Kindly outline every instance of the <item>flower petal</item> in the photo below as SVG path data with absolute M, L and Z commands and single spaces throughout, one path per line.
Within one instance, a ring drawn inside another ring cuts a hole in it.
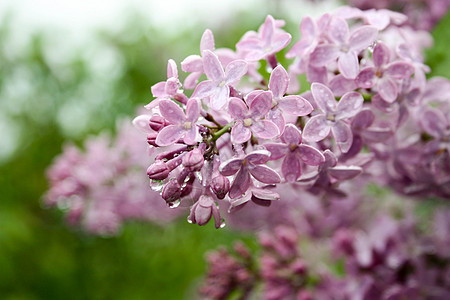
M 301 166 L 300 159 L 296 152 L 288 152 L 284 159 L 282 163 L 282 168 L 281 168 L 284 179 L 289 182 L 294 182 L 300 177 L 301 173 Z
M 301 132 L 295 125 L 291 124 L 287 124 L 282 135 L 281 134 L 281 139 L 284 143 L 289 145 L 292 144 L 299 145 L 302 141 L 302 137 Z
M 206 29 L 203 34 L 201 40 L 200 45 L 200 49 L 202 53 L 205 50 L 209 50 L 214 51 L 215 47 L 215 42 L 213 34 L 211 30 L 210 29 Z
M 206 76 L 207 74 L 208 79 L 219 82 L 223 81 L 225 77 L 225 74 L 222 66 L 218 58 L 212 51 L 208 50 L 204 50 L 202 53 L 203 61 L 203 66 Z
M 361 109 L 364 101 L 362 95 L 357 92 L 350 92 L 348 93 L 347 93 L 342 97 L 338 103 L 336 111 L 336 118 L 337 120 L 349 118 L 355 116 Z
M 343 19 L 338 17 L 332 17 L 328 26 L 328 33 L 330 37 L 336 44 L 341 45 L 345 44 L 347 42 L 349 34 L 349 30 L 347 22 Z
M 199 83 L 195 89 L 191 97 L 200 98 L 202 99 L 209 96 L 215 92 L 217 88 L 217 85 L 212 82 L 211 80 L 207 80 Z
M 159 103 L 159 107 L 161 115 L 171 123 L 174 124 L 180 124 L 185 122 L 186 118 L 186 117 L 181 107 L 179 106 L 174 102 L 170 100 L 161 100 Z
M 185 132 L 184 129 L 183 129 L 178 126 L 174 125 L 170 125 L 165 127 L 158 133 L 155 143 L 159 146 L 167 146 L 175 143 L 182 137 Z
M 269 89 L 273 94 L 273 98 L 277 99 L 281 98 L 285 94 L 289 84 L 289 77 L 287 72 L 282 65 L 278 65 L 272 72 L 270 77 L 269 84 Z
M 249 189 L 251 181 L 250 174 L 247 168 L 241 168 L 238 172 L 230 188 L 229 194 L 228 194 L 231 199 L 237 198 L 237 197 L 241 196 Z
M 328 135 L 330 131 L 330 126 L 327 121 L 325 117 L 325 115 L 321 114 L 322 115 L 317 115 L 308 120 L 304 128 L 303 133 L 303 138 L 308 141 L 315 142 L 320 141 L 326 138 Z
M 321 44 L 323 45 L 318 45 L 315 50 L 311 53 L 310 58 L 310 63 L 314 66 L 318 67 L 327 65 L 330 62 L 334 60 L 338 57 L 340 53 L 339 49 L 336 45 L 328 44 Z
M 361 27 L 354 31 L 351 35 L 349 41 L 349 45 L 351 49 L 357 52 L 358 52 L 366 48 L 375 41 L 376 38 L 378 34 L 378 30 L 375 27 L 371 26 L 361 26 Z
M 269 159 L 271 154 L 269 151 L 265 150 L 257 150 L 250 153 L 246 156 L 246 160 L 251 164 L 253 165 L 257 165 L 266 163 Z
M 299 145 L 296 151 L 303 162 L 309 165 L 316 166 L 322 165 L 325 161 L 325 156 L 320 151 L 313 147 L 308 145 L 302 144 L 300 145 Z
M 239 121 L 231 130 L 231 139 L 233 144 L 242 144 L 248 141 L 251 137 L 251 130 L 247 127 L 246 127 L 240 122 Z
M 269 91 L 264 91 L 256 96 L 254 100 L 251 102 L 250 107 L 250 113 L 252 117 L 262 117 L 266 115 L 269 111 L 271 109 L 272 101 L 272 93 Z
M 328 173 L 335 178 L 339 180 L 347 180 L 355 177 L 362 173 L 362 168 L 357 166 L 338 166 L 328 169 Z
M 173 59 L 169 59 L 168 61 L 167 72 L 167 78 L 170 78 L 175 77 L 173 78 L 178 78 L 178 72 L 176 63 Z
M 398 91 L 397 86 L 395 82 L 388 78 L 382 78 L 378 83 L 378 92 L 381 98 L 387 102 L 392 103 L 396 100 L 398 95 Z
M 188 145 L 195 145 L 196 143 L 201 141 L 201 136 L 199 133 L 198 127 L 196 125 L 192 125 L 194 126 L 189 130 L 187 131 L 185 136 L 184 138 L 184 142 Z
M 199 100 L 195 98 L 192 98 L 188 100 L 186 107 L 186 120 L 190 122 L 196 122 L 199 117 L 200 113 L 200 104 Z
M 279 135 L 279 130 L 278 128 L 273 122 L 265 120 L 259 120 L 261 121 L 254 122 L 252 126 L 250 128 L 254 135 L 260 138 L 265 139 L 270 139 L 275 137 Z
M 319 109 L 326 113 L 335 112 L 337 103 L 331 90 L 326 86 L 320 83 L 312 83 L 311 87 L 311 91 L 315 101 Z
M 357 76 L 359 72 L 359 65 L 358 58 L 355 52 L 351 51 L 348 52 L 343 54 L 339 57 L 338 64 L 339 70 L 344 77 L 348 79 L 355 79 Z
M 362 88 L 370 88 L 374 86 L 376 81 L 376 72 L 375 68 L 371 67 L 367 67 L 362 70 L 361 71 L 357 76 L 355 80 L 358 86 Z
M 211 102 L 211 108 L 215 110 L 220 110 L 226 107 L 228 103 L 229 95 L 229 89 L 228 85 L 225 85 L 221 87 L 217 87 L 214 92 L 211 96 L 210 98 Z
M 378 68 L 389 63 L 390 59 L 390 50 L 384 43 L 380 42 L 374 47 L 373 54 L 373 62 L 375 67 Z
M 311 113 L 313 109 L 312 105 L 304 98 L 300 96 L 295 95 L 292 95 L 281 98 L 278 103 L 278 107 L 284 112 L 288 114 L 299 116 L 303 116 L 307 115 Z
M 287 146 L 284 144 L 269 143 L 263 145 L 270 153 L 270 160 L 275 160 L 279 159 L 284 156 L 285 156 L 288 150 L 288 146 Z
M 248 109 L 244 102 L 240 99 L 239 98 L 231 97 L 229 103 L 228 110 L 232 118 L 236 120 L 242 120 L 248 117 Z
M 230 84 L 240 80 L 247 72 L 248 66 L 247 62 L 243 60 L 236 60 L 231 62 L 226 66 L 225 75 L 225 83 Z
M 335 139 L 336 143 L 341 150 L 341 151 L 345 153 L 350 149 L 352 142 L 352 134 L 351 130 L 348 125 L 341 121 L 336 121 L 332 127 L 331 128 L 332 133 Z
M 269 184 L 273 184 L 280 183 L 281 179 L 279 175 L 273 170 L 267 166 L 263 165 L 258 165 L 250 167 L 249 166 L 249 171 L 254 178 L 259 181 L 263 183 Z
M 357 131 L 368 128 L 370 126 L 371 126 L 375 119 L 375 115 L 374 114 L 371 110 L 366 108 L 362 110 L 356 115 L 352 121 L 351 126 L 353 130 L 357 130 Z
M 181 62 L 181 69 L 185 72 L 202 72 L 203 74 L 203 60 L 201 56 L 197 55 L 191 55 L 187 57 Z
M 232 158 L 222 163 L 221 164 L 219 167 L 219 171 L 222 175 L 226 176 L 230 176 L 234 174 L 239 171 L 239 170 L 242 166 L 243 160 L 242 158 Z
M 414 72 L 414 67 L 411 63 L 405 62 L 395 62 L 390 64 L 389 65 L 385 70 L 385 74 L 388 75 L 393 78 L 397 79 L 401 79 L 411 77 Z

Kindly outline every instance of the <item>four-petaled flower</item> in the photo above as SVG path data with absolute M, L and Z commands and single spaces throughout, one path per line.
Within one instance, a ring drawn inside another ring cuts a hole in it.
M 263 25 L 259 29 L 258 34 L 254 32 L 243 37 L 241 41 L 237 43 L 236 47 L 238 51 L 244 53 L 244 57 L 250 61 L 257 61 L 268 57 L 278 52 L 287 46 L 291 40 L 291 35 L 283 30 L 277 28 L 275 19 L 270 15 L 268 15 Z
M 192 97 L 203 98 L 210 97 L 211 109 L 218 110 L 226 108 L 230 92 L 230 85 L 240 80 L 247 72 L 247 63 L 243 60 L 234 60 L 227 65 L 225 71 L 216 54 L 209 50 L 205 50 L 202 52 L 203 62 L 203 69 L 209 80 L 204 81 L 198 84 L 192 96 Z
M 375 41 L 378 31 L 376 28 L 368 25 L 362 26 L 356 29 L 350 36 L 348 24 L 343 18 L 333 17 L 330 21 L 328 28 L 329 37 L 335 43 L 326 43 L 318 45 L 309 58 L 312 65 L 317 67 L 324 66 L 338 58 L 338 69 L 345 78 L 354 79 L 358 75 L 359 69 L 359 65 L 358 56 L 359 52 L 366 48 Z
M 302 143 L 302 138 L 300 130 L 294 124 L 288 124 L 285 129 L 283 134 L 281 135 L 281 139 L 284 144 L 280 144 L 272 143 L 263 145 L 267 150 L 271 152 L 271 160 L 276 160 L 284 157 L 281 168 L 284 178 L 289 182 L 294 182 L 301 176 L 302 162 L 312 166 L 318 166 L 324 163 L 325 159 L 324 155 L 320 151 L 313 147 Z
M 178 78 L 178 72 L 176 63 L 173 59 L 169 59 L 167 69 L 167 81 L 159 82 L 152 86 L 151 89 L 153 96 L 157 98 L 144 107 L 150 110 L 157 106 L 161 100 L 173 98 L 176 95 L 181 84 Z
M 184 137 L 184 142 L 188 145 L 193 145 L 200 141 L 201 139 L 196 123 L 200 113 L 200 105 L 199 100 L 195 98 L 192 98 L 188 100 L 186 107 L 186 113 L 184 113 L 181 107 L 171 100 L 161 100 L 159 103 L 159 107 L 161 115 L 172 124 L 163 128 L 158 134 L 156 140 L 156 144 L 159 146 L 167 146 L 175 143 L 180 139 Z
M 233 143 L 240 144 L 244 143 L 250 139 L 252 133 L 259 138 L 268 139 L 275 137 L 279 134 L 279 129 L 273 122 L 262 119 L 267 115 L 271 108 L 272 102 L 272 94 L 269 90 L 258 94 L 249 104 L 250 108 L 247 107 L 243 100 L 234 97 L 230 99 L 229 108 L 229 113 L 236 122 L 231 131 L 231 138 Z
M 248 190 L 252 183 L 251 175 L 260 182 L 267 184 L 274 184 L 282 182 L 280 176 L 273 170 L 264 164 L 269 161 L 270 156 L 270 152 L 266 150 L 257 150 L 239 158 L 233 158 L 221 164 L 219 168 L 220 173 L 225 176 L 229 176 L 236 175 L 229 191 L 229 197 L 233 199 L 243 195 Z
M 389 103 L 393 103 L 397 99 L 398 93 L 398 85 L 395 80 L 411 77 L 414 72 L 414 66 L 410 63 L 403 61 L 398 61 L 390 63 L 390 57 L 389 48 L 384 44 L 380 42 L 374 47 L 373 58 L 374 67 L 368 67 L 362 70 L 356 78 L 356 81 L 360 88 L 371 88 L 376 84 L 378 93 L 383 100 Z
M 318 83 L 313 83 L 311 86 L 311 91 L 318 108 L 323 112 L 310 118 L 305 126 L 303 133 L 304 140 L 316 142 L 326 138 L 331 130 L 332 133 L 338 146 L 344 153 L 348 151 L 352 143 L 352 133 L 348 124 L 343 121 L 356 115 L 361 110 L 363 102 L 363 98 L 358 92 L 349 92 L 343 95 L 339 102 L 336 101 L 333 94 L 329 88 L 322 84 Z

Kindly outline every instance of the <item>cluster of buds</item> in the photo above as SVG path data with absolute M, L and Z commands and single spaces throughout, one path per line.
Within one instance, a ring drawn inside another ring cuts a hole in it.
M 142 134 L 133 127 L 128 120 L 118 123 L 117 136 L 113 141 L 107 134 L 87 139 L 83 150 L 73 145 L 66 145 L 62 154 L 56 158 L 47 171 L 50 187 L 44 197 L 46 206 L 56 206 L 66 213 L 66 219 L 71 226 L 78 227 L 91 234 L 106 236 L 115 235 L 120 231 L 122 223 L 131 220 L 141 220 L 162 225 L 179 217 L 182 212 L 169 210 L 160 200 L 157 192 L 149 190 L 148 182 L 142 175 L 145 171 L 146 166 L 152 159 L 145 144 L 138 143 L 142 138 Z
M 158 152 L 147 172 L 154 189 L 159 190 L 169 207 L 192 206 L 188 222 L 204 225 L 214 216 L 216 229 L 224 225 L 218 207 L 225 204 L 232 212 L 251 202 L 265 207 L 281 198 L 274 188 L 286 184 L 296 184 L 304 191 L 317 195 L 345 196 L 339 184 L 364 173 L 404 193 L 449 197 L 450 176 L 449 163 L 449 130 L 450 118 L 448 80 L 441 78 L 439 92 L 429 93 L 436 79 L 427 81 L 424 73 L 429 71 L 420 54 L 431 42 L 430 36 L 402 24 L 408 20 L 405 15 L 385 10 L 367 12 L 345 6 L 316 20 L 306 16 L 300 24 L 301 39 L 288 50 L 282 59 L 280 52 L 291 43 L 291 35 L 282 29 L 284 22 L 269 15 L 257 31 L 248 31 L 236 45 L 236 51 L 229 49 L 215 49 L 214 37 L 210 29 L 204 32 L 200 45 L 200 55 L 191 55 L 181 62 L 181 69 L 189 74 L 182 85 L 175 61 L 169 60 L 166 81 L 155 84 L 151 89 L 155 98 L 146 107 L 150 113 L 136 117 L 133 123 L 147 134 L 147 143 Z M 305 76 L 309 85 L 299 95 L 298 75 Z M 422 174 L 412 172 L 410 166 L 421 168 Z M 420 124 L 412 130 L 407 126 L 410 122 Z M 289 65 L 286 69 L 280 61 L 287 61 Z M 199 82 L 204 74 L 207 79 Z

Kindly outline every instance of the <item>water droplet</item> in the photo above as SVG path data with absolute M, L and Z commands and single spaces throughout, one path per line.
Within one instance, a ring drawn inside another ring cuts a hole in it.
M 224 228 L 226 225 L 224 218 L 223 220 L 222 218 L 221 223 L 219 227 L 220 228 Z
M 162 190 L 163 186 L 163 182 L 159 180 L 150 180 L 150 186 L 154 191 L 159 192 Z
M 198 181 L 202 181 L 202 175 L 200 171 L 199 171 L 195 173 L 196 177 L 200 180 Z
M 181 201 L 182 200 L 178 199 L 172 202 L 167 203 L 168 207 L 174 209 L 178 207 L 180 205 Z
M 193 222 L 190 217 L 189 215 L 187 218 L 187 222 L 191 224 L 193 223 Z

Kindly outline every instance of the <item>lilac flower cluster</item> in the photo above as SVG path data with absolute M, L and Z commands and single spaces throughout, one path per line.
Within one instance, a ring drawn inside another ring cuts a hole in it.
M 134 124 L 147 134 L 147 142 L 157 153 L 147 172 L 153 186 L 170 207 L 191 205 L 188 222 L 204 225 L 214 216 L 216 229 L 224 225 L 218 205 L 228 207 L 231 213 L 250 203 L 267 206 L 281 198 L 275 187 L 295 185 L 302 191 L 317 195 L 346 196 L 340 188 L 342 183 L 358 176 L 370 176 L 374 181 L 394 187 L 400 193 L 450 198 L 449 130 L 450 118 L 449 80 L 442 78 L 426 79 L 425 74 L 430 69 L 423 63 L 422 50 L 431 44 L 430 36 L 406 26 L 407 16 L 386 10 L 366 11 L 345 7 L 315 20 L 307 16 L 300 24 L 301 38 L 286 52 L 286 58 L 294 60 L 285 68 L 279 61 L 287 61 L 280 52 L 289 45 L 292 36 L 282 29 L 284 21 L 268 16 L 257 32 L 248 31 L 236 45 L 236 51 L 229 49 L 216 49 L 212 32 L 207 29 L 202 36 L 199 55 L 188 56 L 181 64 L 182 70 L 189 73 L 182 85 L 175 61 L 169 60 L 166 81 L 155 84 L 151 89 L 155 99 L 147 105 L 150 113 L 136 118 Z M 307 91 L 299 95 L 298 76 L 305 76 L 310 87 L 303 87 Z
M 142 139 L 142 134 L 138 131 L 127 121 L 122 121 L 118 126 L 118 134 L 114 141 L 106 135 L 91 138 L 86 141 L 84 151 L 73 145 L 66 145 L 62 154 L 56 158 L 47 171 L 50 187 L 44 198 L 46 206 L 56 206 L 65 212 L 68 223 L 73 226 L 78 226 L 91 234 L 106 235 L 112 235 L 117 234 L 123 222 L 129 220 L 141 220 L 164 224 L 180 216 L 180 212 L 169 210 L 159 199 L 159 193 L 149 190 L 148 182 L 143 176 L 146 166 L 152 159 L 147 147 L 138 142 Z M 144 161 L 143 157 L 148 157 Z
M 364 10 L 373 9 L 388 9 L 398 11 L 408 16 L 408 23 L 416 29 L 427 30 L 431 30 L 448 11 L 450 5 L 450 1 L 446 0 L 418 0 L 414 1 L 402 0 L 383 0 L 379 1 L 363 0 L 350 0 L 346 1 L 351 5 Z
M 341 224 L 334 223 L 335 231 L 313 234 L 300 233 L 302 226 L 279 226 L 271 229 L 271 233 L 264 232 L 259 235 L 259 253 L 241 255 L 241 251 L 228 252 L 223 249 L 219 250 L 222 259 L 209 260 L 209 270 L 200 288 L 200 292 L 205 299 L 226 299 L 226 296 L 242 293 L 241 299 L 363 299 L 371 300 L 386 299 L 447 299 L 450 295 L 450 263 L 448 251 L 450 223 L 448 207 L 436 212 L 428 226 L 421 226 L 408 207 L 403 206 L 392 207 L 395 202 L 392 198 L 388 206 L 381 206 L 373 200 L 364 203 L 360 201 L 355 208 L 361 220 L 345 217 L 343 213 L 336 217 L 341 220 Z M 245 276 L 243 285 L 236 284 L 232 286 L 222 284 L 230 281 L 236 273 L 222 272 L 230 265 L 230 261 L 237 262 Z M 211 252 L 211 257 L 217 256 L 219 252 Z M 321 221 L 332 225 L 325 219 Z M 222 297 L 217 297 L 220 290 Z

